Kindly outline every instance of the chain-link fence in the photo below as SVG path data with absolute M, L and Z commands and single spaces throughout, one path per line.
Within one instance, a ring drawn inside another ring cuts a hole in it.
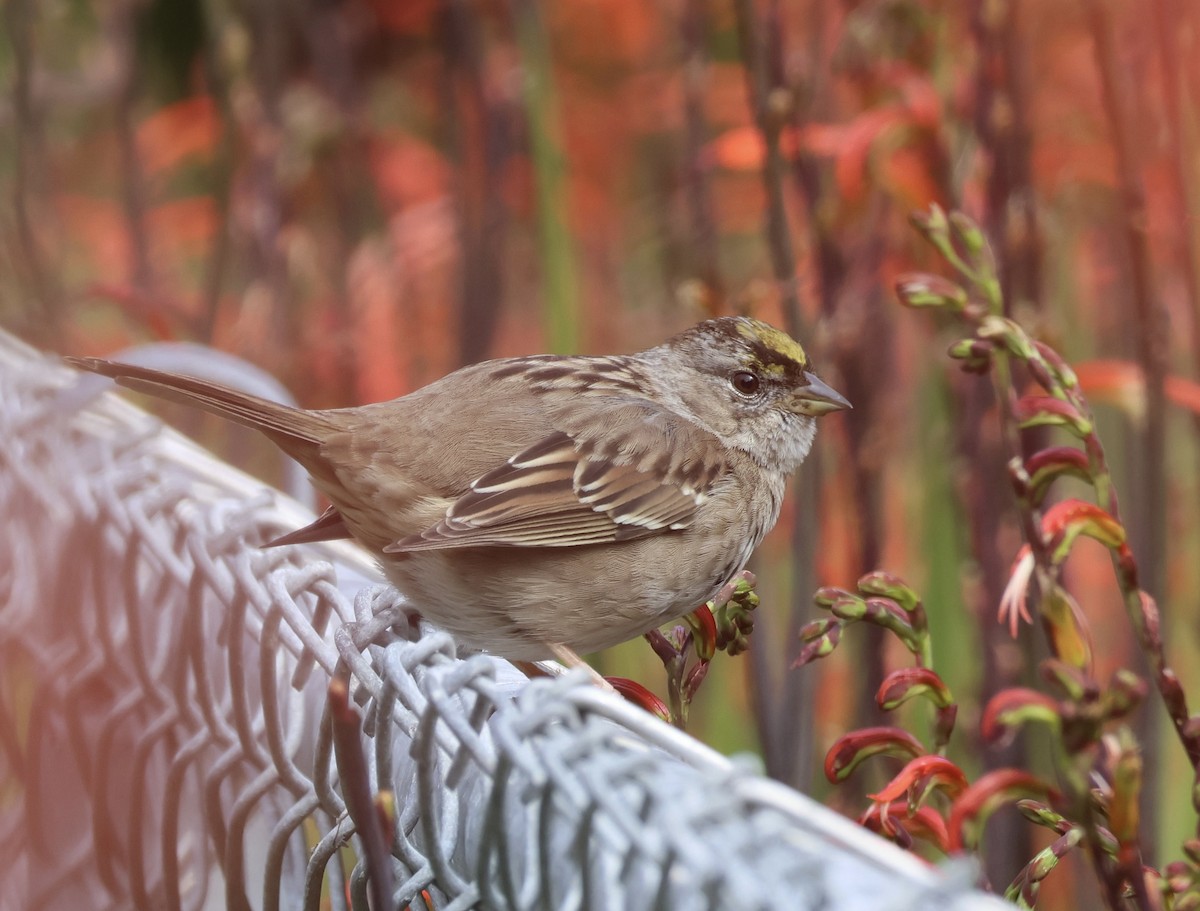
M 304 509 L 218 461 L 117 397 L 99 377 L 81 377 L 5 336 L 0 339 L 0 748 L 0 908 L 331 908 L 648 909 L 985 908 L 996 900 L 968 891 L 965 876 L 937 872 L 800 795 L 744 769 L 574 675 L 530 682 L 505 663 L 480 655 L 459 659 L 451 639 L 418 621 L 360 551 L 346 544 L 260 550 L 255 544 L 309 520 Z

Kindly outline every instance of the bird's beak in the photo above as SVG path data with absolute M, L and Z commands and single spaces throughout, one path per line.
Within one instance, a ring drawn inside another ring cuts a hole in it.
M 835 411 L 851 409 L 852 405 L 847 399 L 812 373 L 804 371 L 805 384 L 794 390 L 791 406 L 791 410 L 799 414 L 816 417 Z

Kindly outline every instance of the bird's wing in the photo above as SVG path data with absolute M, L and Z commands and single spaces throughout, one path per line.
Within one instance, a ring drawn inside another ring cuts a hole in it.
M 468 491 L 456 499 L 440 521 L 385 548 L 388 553 L 482 546 L 557 547 L 615 542 L 686 528 L 727 469 L 723 448 L 707 431 L 653 406 L 640 404 L 604 410 L 591 425 L 556 431 L 475 480 Z

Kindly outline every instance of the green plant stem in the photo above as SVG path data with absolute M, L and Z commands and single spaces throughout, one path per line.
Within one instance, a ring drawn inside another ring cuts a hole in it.
M 1135 137 L 1126 72 L 1118 59 L 1110 12 L 1103 0 L 1083 0 L 1084 13 L 1091 33 L 1103 107 L 1110 129 L 1115 155 L 1121 217 L 1120 226 L 1124 233 L 1131 275 L 1129 293 L 1133 303 L 1131 321 L 1145 383 L 1146 417 L 1137 434 L 1139 463 L 1135 468 L 1139 489 L 1136 499 L 1133 528 L 1144 570 L 1144 588 L 1161 599 L 1166 593 L 1166 416 L 1164 388 L 1167 354 L 1165 313 L 1154 286 L 1153 265 L 1146 228 L 1148 216 L 1138 151 L 1143 144 Z M 1140 720 L 1139 733 L 1144 746 L 1147 772 L 1153 778 L 1161 763 L 1157 748 L 1158 716 L 1146 712 Z M 1153 849 L 1158 807 L 1148 799 L 1143 806 L 1149 837 L 1146 843 Z
M 686 730 L 689 703 L 684 694 L 684 674 L 686 662 L 686 654 L 679 654 L 667 668 L 668 692 L 668 705 L 670 712 L 672 724 L 681 730 Z
M 524 67 L 523 94 L 528 120 L 530 149 L 536 195 L 536 218 L 544 284 L 546 342 L 552 352 L 574 353 L 579 348 L 579 309 L 574 257 L 566 218 L 563 209 L 566 196 L 566 165 L 560 145 L 561 140 L 549 47 L 536 0 L 520 0 L 516 5 L 516 35 Z

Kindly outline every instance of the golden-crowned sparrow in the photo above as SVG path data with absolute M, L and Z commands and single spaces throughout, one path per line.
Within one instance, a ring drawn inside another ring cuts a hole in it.
M 257 429 L 300 462 L 333 505 L 316 522 L 273 543 L 294 543 L 353 536 L 379 559 L 388 578 L 432 621 L 466 644 L 512 659 L 540 659 L 569 649 L 586 654 L 622 642 L 690 611 L 715 594 L 743 565 L 779 516 L 786 480 L 808 453 L 815 434 L 815 418 L 850 404 L 813 374 L 803 348 L 783 332 L 749 317 L 711 319 L 638 354 L 595 357 L 534 356 L 490 361 L 462 368 L 417 391 L 389 402 L 335 410 L 297 410 L 203 380 L 95 359 L 67 358 L 72 365 L 115 378 L 127 387 L 193 405 Z

